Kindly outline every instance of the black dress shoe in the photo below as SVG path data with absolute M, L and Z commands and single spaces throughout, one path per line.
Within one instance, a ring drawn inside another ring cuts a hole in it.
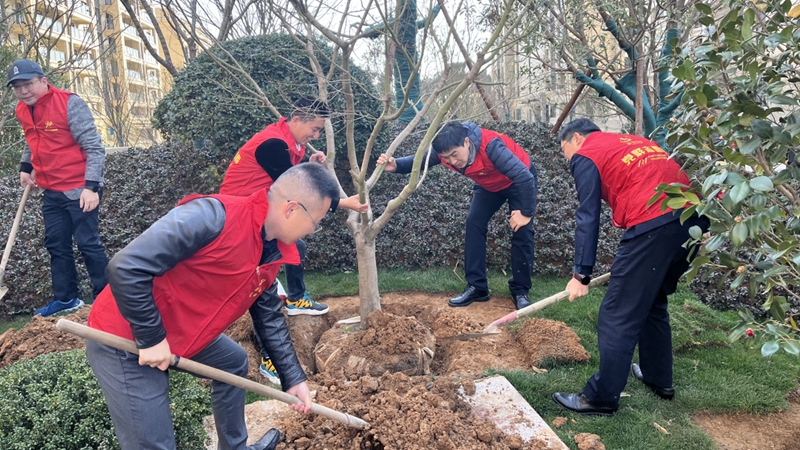
M 528 295 L 526 294 L 516 294 L 518 295 L 514 295 L 514 299 L 513 299 L 516 309 L 519 310 L 526 307 L 531 305 L 532 303 L 529 299 Z
M 470 305 L 473 302 L 484 302 L 490 300 L 490 295 L 488 291 L 480 290 L 472 286 L 468 286 L 460 296 L 453 298 L 448 301 L 448 305 L 452 307 L 461 307 Z
M 571 394 L 555 392 L 552 397 L 555 402 L 566 409 L 580 414 L 591 415 L 599 415 L 608 416 L 612 415 L 616 412 L 617 408 L 605 407 L 593 405 L 582 393 L 571 393 Z
M 264 435 L 254 444 L 246 447 L 246 450 L 274 450 L 280 442 L 281 438 L 280 431 L 274 428 L 272 428 Z
M 643 380 L 643 375 L 641 369 L 639 365 L 634 362 L 631 366 L 630 371 L 631 375 L 637 380 L 640 381 L 649 389 L 659 397 L 666 400 L 672 400 L 675 395 L 675 389 L 672 387 L 659 387 L 652 384 L 648 383 Z

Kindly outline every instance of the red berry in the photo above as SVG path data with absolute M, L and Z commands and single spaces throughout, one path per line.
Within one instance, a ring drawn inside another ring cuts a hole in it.
M 754 333 L 752 329 L 750 328 L 749 327 L 746 331 L 747 336 L 752 337 L 754 336 Z

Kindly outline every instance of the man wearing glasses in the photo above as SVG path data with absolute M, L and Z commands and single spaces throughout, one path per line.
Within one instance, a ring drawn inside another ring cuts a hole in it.
M 56 88 L 49 84 L 42 69 L 36 62 L 24 59 L 15 61 L 8 71 L 8 85 L 19 101 L 16 108 L 16 115 L 22 127 L 26 142 L 21 159 L 20 180 L 22 187 L 38 187 L 44 189 L 43 212 L 45 231 L 45 245 L 50 253 L 53 299 L 49 304 L 35 311 L 34 315 L 48 316 L 60 312 L 74 311 L 85 303 L 79 298 L 78 279 L 72 244 L 74 239 L 84 258 L 93 287 L 93 296 L 97 296 L 107 283 L 105 273 L 107 259 L 98 231 L 98 207 L 102 194 L 105 152 L 92 115 L 86 103 L 75 94 Z
M 247 352 L 223 333 L 233 322 L 249 311 L 256 335 L 270 354 L 278 370 L 283 391 L 297 396 L 302 402 L 289 408 L 307 414 L 312 406 L 306 376 L 296 355 L 274 282 L 281 265 L 299 263 L 295 241 L 313 232 L 339 194 L 338 181 L 322 165 L 306 163 L 290 168 L 266 191 L 260 190 L 247 197 L 223 195 L 193 195 L 185 198 L 171 211 L 115 255 L 108 265 L 109 285 L 96 299 L 87 321 L 87 326 L 135 341 L 140 354 L 123 352 L 102 344 L 86 340 L 87 359 L 104 393 L 121 449 L 174 449 L 176 445 L 169 401 L 169 367 L 175 354 L 245 378 L 248 371 Z M 248 435 L 244 417 L 245 393 L 243 389 L 216 381 L 211 381 L 211 402 L 221 450 L 273 450 L 280 440 L 280 433 L 273 429 L 252 445 L 247 446 Z
M 290 168 L 302 162 L 309 161 L 324 164 L 327 158 L 323 152 L 317 152 L 306 158 L 306 146 L 310 141 L 318 139 L 325 126 L 325 120 L 331 116 L 326 103 L 314 97 L 302 97 L 294 102 L 292 111 L 287 118 L 282 116 L 277 123 L 268 126 L 245 143 L 230 163 L 220 188 L 220 194 L 246 196 L 258 191 L 268 190 L 275 180 Z M 287 282 L 286 309 L 288 315 L 321 315 L 328 312 L 328 306 L 312 299 L 307 291 L 304 282 L 304 265 L 306 254 L 306 244 L 301 238 L 296 243 L 300 257 L 300 263 L 296 265 L 285 265 L 284 270 Z M 361 204 L 357 195 L 344 199 L 334 198 L 330 209 L 334 211 L 339 206 L 365 213 L 369 204 Z M 279 385 L 279 379 L 274 366 L 262 347 L 262 362 L 259 373 L 273 383 Z

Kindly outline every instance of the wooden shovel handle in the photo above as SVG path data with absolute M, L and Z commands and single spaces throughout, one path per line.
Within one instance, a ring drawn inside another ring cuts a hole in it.
M 0 274 L 4 275 L 6 266 L 8 262 L 10 255 L 21 221 L 23 210 L 31 189 L 31 185 L 25 186 L 25 188 L 16 214 L 2 258 L 0 262 Z M 3 276 L 0 276 L 0 284 L 2 284 Z
M 563 291 L 536 302 L 526 307 L 508 314 L 496 320 L 488 325 L 484 328 L 484 333 L 493 333 L 497 332 L 499 327 L 515 320 L 520 317 L 526 316 L 534 313 L 561 301 L 569 298 L 569 290 Z M 608 281 L 611 273 L 607 273 L 591 280 L 588 288 L 592 288 Z
M 297 404 L 302 403 L 298 397 L 244 378 L 191 360 L 173 355 L 173 361 L 172 366 L 194 374 L 248 390 L 288 404 Z M 117 336 L 64 319 L 60 319 L 56 325 L 57 329 L 131 353 L 138 354 L 139 351 L 134 342 Z M 342 423 L 352 428 L 365 429 L 369 424 L 360 418 L 325 407 L 312 402 L 311 412 Z

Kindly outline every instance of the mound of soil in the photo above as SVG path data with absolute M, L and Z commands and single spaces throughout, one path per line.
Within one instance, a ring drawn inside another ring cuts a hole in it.
M 387 373 L 379 377 L 365 376 L 351 382 L 319 375 L 313 379 L 319 386 L 315 401 L 330 408 L 360 417 L 369 422 L 371 426 L 366 430 L 357 430 L 316 415 L 286 417 L 277 426 L 283 431 L 283 443 L 278 446 L 278 450 L 299 449 L 341 449 L 468 450 L 535 449 L 547 447 L 535 440 L 525 445 L 519 436 L 506 436 L 491 423 L 477 419 L 470 414 L 470 407 L 458 397 L 457 392 L 462 383 L 456 377 L 409 377 L 401 373 Z
M 564 323 L 546 319 L 532 318 L 526 321 L 517 335 L 517 340 L 521 343 L 530 364 L 535 366 L 547 359 L 552 359 L 568 361 L 586 361 L 590 360 L 590 355 L 580 343 L 580 339 L 574 331 Z
M 368 326 L 365 330 L 350 332 L 351 325 L 336 325 L 323 334 L 314 351 L 318 372 L 340 379 L 354 380 L 364 375 L 379 376 L 386 372 L 402 373 L 409 376 L 429 374 L 431 362 L 434 356 L 435 341 L 432 331 L 413 317 L 403 317 L 379 310 L 371 312 L 367 319 Z
M 91 309 L 90 307 L 84 307 L 72 314 L 60 317 L 48 317 L 34 316 L 31 321 L 19 330 L 9 329 L 0 336 L 0 369 L 14 363 L 20 359 L 30 359 L 40 355 L 54 352 L 85 348 L 85 343 L 84 339 L 71 334 L 63 333 L 55 327 L 55 323 L 62 318 L 70 320 L 84 325 Z

